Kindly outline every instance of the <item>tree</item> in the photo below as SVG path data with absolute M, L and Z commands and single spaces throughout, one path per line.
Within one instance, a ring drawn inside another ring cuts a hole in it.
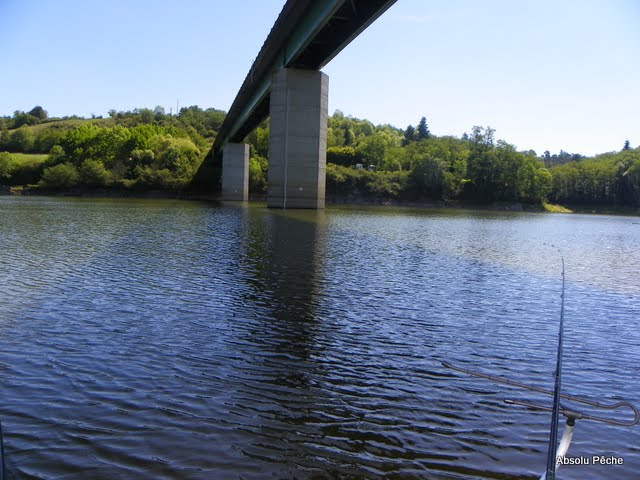
M 0 152 L 0 183 L 3 183 L 11 178 L 14 167 L 13 159 L 10 153 L 6 152 Z
M 623 149 L 624 150 L 630 150 L 630 143 L 628 139 L 627 139 L 624 144 Z
M 397 137 L 390 135 L 386 132 L 380 130 L 366 137 L 360 141 L 356 149 L 356 153 L 361 157 L 363 162 L 367 165 L 372 165 L 377 169 L 382 166 L 388 149 L 400 145 Z
M 486 203 L 496 200 L 495 195 L 497 190 L 496 186 L 498 173 L 496 166 L 496 155 L 494 141 L 494 134 L 495 130 L 489 127 L 485 128 L 477 126 L 474 126 L 469 137 L 471 143 L 470 153 L 467 163 L 467 179 L 469 180 L 464 187 L 464 195 L 470 200 Z
M 405 146 L 414 141 L 415 137 L 415 129 L 412 125 L 408 125 L 404 133 L 403 146 Z
M 64 158 L 65 154 L 64 149 L 59 145 L 54 145 L 49 152 L 48 163 L 52 165 L 59 163 L 61 163 Z
M 326 154 L 327 162 L 341 165 L 346 166 L 354 166 L 358 163 L 362 163 L 362 157 L 354 148 L 345 146 L 346 147 L 329 147 Z
M 182 181 L 186 181 L 192 177 L 195 171 L 200 152 L 194 143 L 189 138 L 175 138 L 169 135 L 160 135 L 153 138 L 151 151 L 152 150 L 154 154 L 154 162 L 153 167 L 159 170 L 166 169 L 174 175 L 178 179 Z
M 390 147 L 386 152 L 382 168 L 387 171 L 401 171 L 406 169 L 407 163 L 407 149 L 402 147 Z
M 164 107 L 160 106 L 156 106 L 154 109 L 154 115 L 155 115 L 157 120 L 161 119 L 157 117 L 162 117 L 166 115 Z
M 154 111 L 151 110 L 147 108 L 144 108 L 139 111 L 140 119 L 140 121 L 144 124 L 149 124 L 153 122 L 154 118 Z
M 428 138 L 430 134 L 427 124 L 426 117 L 423 116 L 420 121 L 417 128 L 417 134 L 418 140 L 422 140 Z
M 39 183 L 43 188 L 60 189 L 69 188 L 75 186 L 78 182 L 79 176 L 76 167 L 70 163 L 62 163 L 45 169 Z
M 255 157 L 251 157 L 249 161 L 249 191 L 255 193 L 265 193 L 267 189 L 268 160 L 263 157 L 257 156 Z
M 25 126 L 14 130 L 11 134 L 7 143 L 8 150 L 13 152 L 17 152 L 30 153 L 34 145 L 35 137 L 33 131 Z
M 36 106 L 31 110 L 30 111 L 26 113 L 36 118 L 40 121 L 46 120 L 48 117 L 48 113 L 40 106 Z
M 15 111 L 13 119 L 13 128 L 18 128 L 25 125 L 30 126 L 39 123 L 39 119 L 33 116 L 23 112 Z
M 352 145 L 354 141 L 354 137 L 352 132 L 350 128 L 347 126 L 344 131 L 344 145 L 346 146 L 350 146 Z
M 431 199 L 441 199 L 444 192 L 445 178 L 445 174 L 447 166 L 445 161 L 440 158 L 428 156 L 422 159 L 416 167 L 411 171 L 411 177 L 421 195 Z
M 90 187 L 103 187 L 108 185 L 111 181 L 112 174 L 107 170 L 102 162 L 92 159 L 86 159 L 82 164 L 79 170 L 79 179 L 81 183 Z
M 269 147 L 270 135 L 270 129 L 268 125 L 265 128 L 259 127 L 256 128 L 256 143 L 255 145 L 258 155 L 263 157 L 268 158 Z

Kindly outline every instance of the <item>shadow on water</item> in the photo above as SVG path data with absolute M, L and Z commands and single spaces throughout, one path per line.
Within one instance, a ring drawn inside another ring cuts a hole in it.
M 363 316 L 367 295 L 364 291 L 358 299 L 343 294 L 338 297 L 326 288 L 336 288 L 336 279 L 327 279 L 328 220 L 326 212 L 288 212 L 249 208 L 241 213 L 246 231 L 242 264 L 248 289 L 243 289 L 242 302 L 249 307 L 250 315 L 237 321 L 245 322 L 236 339 L 243 364 L 236 367 L 236 392 L 231 409 L 240 419 L 236 428 L 249 435 L 240 448 L 245 457 L 242 478 L 334 478 L 338 479 L 383 478 L 467 478 L 478 475 L 488 478 L 510 478 L 505 475 L 457 464 L 459 457 L 450 447 L 453 431 L 460 427 L 458 413 L 448 411 L 452 402 L 446 397 L 425 401 L 430 382 L 439 382 L 435 373 L 425 371 L 419 356 L 411 358 L 406 350 L 414 348 L 392 335 L 400 327 L 374 315 Z M 378 275 L 386 266 L 370 267 L 372 285 L 382 278 Z M 260 467 L 254 476 L 251 465 Z
M 240 428 L 251 429 L 253 440 L 242 450 L 248 462 L 259 462 L 263 464 L 256 478 L 262 478 L 269 473 L 284 478 L 297 478 L 301 475 L 305 478 L 314 473 L 320 475 L 325 470 L 312 446 L 322 434 L 322 426 L 328 422 L 319 411 L 332 407 L 332 401 L 318 381 L 319 372 L 324 368 L 320 360 L 323 348 L 317 332 L 324 329 L 320 306 L 322 298 L 326 241 L 326 215 L 324 211 L 268 211 L 258 208 L 251 208 L 246 211 L 248 216 L 244 263 L 243 268 L 252 273 L 245 278 L 250 288 L 245 291 L 243 301 L 251 305 L 252 318 L 243 329 L 241 340 L 244 349 L 251 348 L 242 356 L 251 363 L 242 368 L 241 389 L 237 399 L 238 407 L 249 411 L 256 420 L 251 426 L 248 422 Z
M 292 339 L 300 348 L 307 349 L 312 345 L 312 327 L 317 318 L 318 297 L 322 296 L 323 267 L 326 238 L 326 215 L 324 211 L 284 212 L 273 212 L 266 216 L 264 212 L 252 210 L 250 214 L 254 217 L 248 226 L 246 260 L 247 264 L 256 274 L 249 282 L 256 293 L 255 299 L 259 302 L 267 295 L 271 301 L 266 305 L 271 311 L 272 318 L 281 329 L 291 329 Z M 308 351 L 303 357 L 308 357 Z

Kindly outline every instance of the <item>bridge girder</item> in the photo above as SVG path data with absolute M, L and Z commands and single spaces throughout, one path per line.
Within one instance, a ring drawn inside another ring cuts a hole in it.
M 392 5 L 397 0 L 288 0 L 283 8 L 246 77 L 225 119 L 212 148 L 212 153 L 217 156 L 226 142 L 240 142 L 261 122 L 269 116 L 270 89 L 274 72 L 283 68 L 293 68 L 319 70 L 331 60 L 346 46 Z

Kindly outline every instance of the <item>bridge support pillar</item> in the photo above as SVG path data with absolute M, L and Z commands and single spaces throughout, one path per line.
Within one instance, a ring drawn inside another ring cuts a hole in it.
M 325 207 L 325 193 L 328 93 L 328 76 L 318 71 L 294 69 L 281 69 L 274 74 L 270 96 L 270 124 L 268 190 L 267 203 L 270 208 L 304 208 L 319 209 Z
M 222 200 L 235 201 L 248 201 L 248 183 L 249 177 L 248 173 L 249 161 L 249 144 L 228 143 L 223 147 L 222 168 Z

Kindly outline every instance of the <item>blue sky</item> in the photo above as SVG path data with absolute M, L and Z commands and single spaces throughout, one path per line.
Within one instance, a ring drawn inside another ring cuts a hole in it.
M 324 69 L 330 78 L 330 113 L 339 108 L 346 114 L 404 128 L 426 115 L 433 134 L 460 136 L 477 124 L 496 128 L 496 136 L 521 148 L 591 154 L 620 149 L 627 138 L 634 147 L 640 144 L 640 0 L 400 0 Z M 109 109 L 124 110 L 161 105 L 168 111 L 178 104 L 228 109 L 251 64 L 282 7 L 284 0 L 246 0 L 241 2 L 216 0 L 0 0 L 0 116 L 41 105 L 52 115 L 106 115 Z

